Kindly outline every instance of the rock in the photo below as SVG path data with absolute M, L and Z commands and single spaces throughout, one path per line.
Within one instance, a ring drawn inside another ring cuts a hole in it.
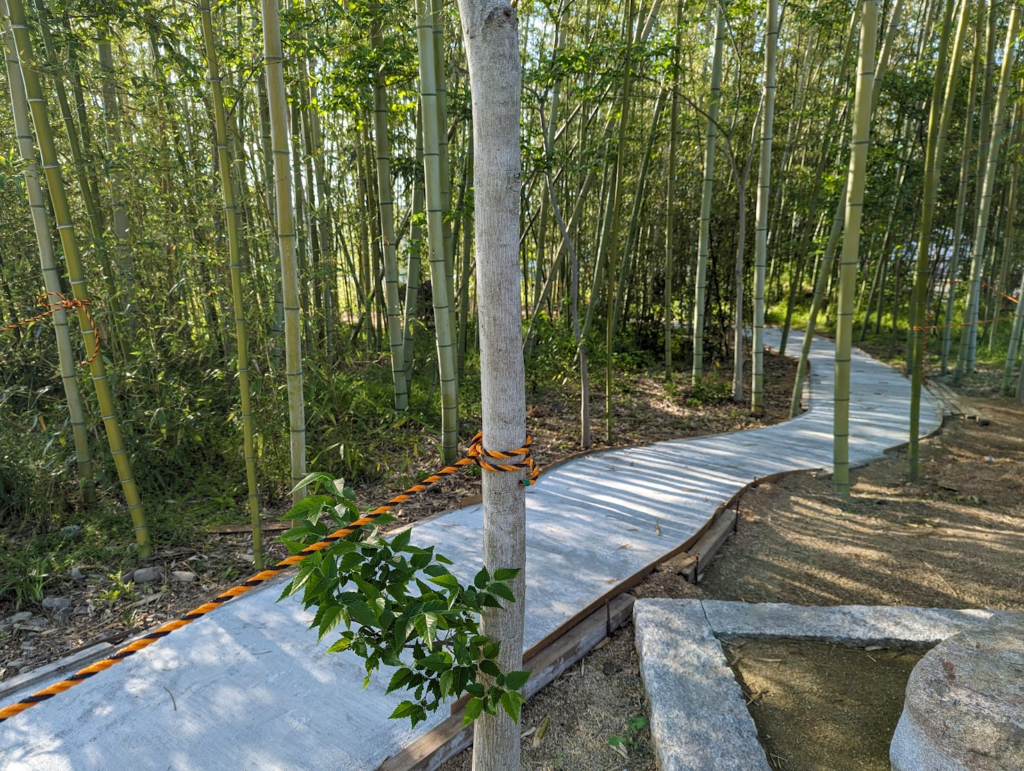
M 83 572 L 77 567 L 71 570 L 70 575 L 70 579 L 77 581 L 84 580 L 85 576 Z
M 1004 619 L 950 637 L 924 656 L 914 669 L 908 683 L 904 708 L 890 747 L 890 758 L 894 771 L 941 768 L 945 771 L 993 771 L 997 769 L 1024 768 L 1024 620 Z
M 36 632 L 40 632 L 50 628 L 51 624 L 46 618 L 36 616 L 20 625 L 20 629 L 24 631 Z
M 150 583 L 162 581 L 164 577 L 164 570 L 160 567 L 143 567 L 135 570 L 132 575 L 132 580 L 136 583 Z
M 24 611 L 16 613 L 7 619 L 10 624 L 18 624 L 26 621 L 32 618 L 34 614 L 31 612 Z
M 69 622 L 72 615 L 72 610 L 69 606 L 58 611 L 56 615 L 56 621 L 59 626 L 66 626 Z
M 187 584 L 192 583 L 197 580 L 197 575 L 189 571 L 172 571 L 171 576 L 173 581 Z
M 21 659 L 16 659 L 8 662 L 7 666 L 13 669 L 22 666 L 25 662 Z
M 78 525 L 69 525 L 62 528 L 59 532 L 60 536 L 65 539 L 69 539 L 77 537 L 82 533 L 82 527 Z
M 42 604 L 43 609 L 47 611 L 60 611 L 71 607 L 71 600 L 65 597 L 47 597 L 43 599 Z

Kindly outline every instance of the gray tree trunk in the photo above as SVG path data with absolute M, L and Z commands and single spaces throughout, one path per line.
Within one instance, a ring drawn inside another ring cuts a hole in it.
M 516 12 L 506 0 L 459 0 L 471 86 L 475 161 L 475 220 L 484 448 L 498 450 L 520 448 L 525 440 L 525 382 L 521 324 L 520 270 L 518 262 L 521 174 L 520 143 L 521 71 Z M 488 570 L 525 567 L 525 490 L 520 484 L 520 474 L 483 471 L 484 563 Z M 482 717 L 477 724 L 474 751 L 474 770 L 520 769 L 520 729 L 504 713 Z M 511 586 L 518 601 L 501 609 L 489 609 L 482 617 L 482 632 L 502 644 L 498 662 L 504 672 L 521 669 L 525 602 L 525 573 L 521 571 Z

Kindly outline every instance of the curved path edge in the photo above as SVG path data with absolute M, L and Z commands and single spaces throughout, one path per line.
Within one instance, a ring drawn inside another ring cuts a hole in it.
M 449 715 L 446 708 L 411 730 L 407 722 L 387 720 L 402 696 L 383 694 L 390 675 L 381 671 L 364 690 L 361 659 L 327 653 L 308 626 L 313 618 L 294 599 L 278 603 L 279 587 L 272 585 L 248 594 L 66 694 L 0 724 L 0 769 L 196 770 L 217 769 L 372 769 L 441 723 Z M 832 381 L 834 349 L 830 340 L 814 338 L 804 396 L 811 409 L 790 421 L 762 428 L 585 455 L 549 471 L 527 493 L 527 604 L 525 649 L 536 648 L 578 616 L 626 587 L 627 581 L 694 539 L 717 511 L 754 480 L 787 472 L 828 467 L 832 459 Z M 853 351 L 850 462 L 863 465 L 907 440 L 910 385 L 898 372 L 858 351 Z M 422 523 L 413 530 L 415 543 L 434 546 L 454 562 L 461 577 L 471 577 L 481 566 L 482 508 L 474 505 Z M 921 432 L 928 435 L 941 425 L 941 411 L 930 396 L 923 396 Z M 778 345 L 779 330 L 765 329 L 766 344 Z M 793 351 L 802 343 L 802 333 L 790 334 Z M 5 697 L 4 704 L 22 698 L 28 690 Z

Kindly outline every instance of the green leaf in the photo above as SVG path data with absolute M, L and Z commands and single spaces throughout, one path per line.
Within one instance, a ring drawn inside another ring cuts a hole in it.
M 315 481 L 325 485 L 329 490 L 334 482 L 334 478 L 329 474 L 322 472 L 312 472 L 295 485 L 290 492 L 292 494 L 310 485 Z M 294 508 L 289 512 L 289 516 L 295 509 Z
M 501 675 L 500 669 L 494 660 L 484 659 L 479 663 L 479 669 L 485 673 L 493 677 L 497 677 Z
M 460 584 L 457 578 L 453 575 L 449 573 L 429 578 L 429 582 L 445 587 L 454 588 L 460 588 Z
M 490 580 L 489 574 L 486 568 L 482 568 L 476 575 L 474 579 L 474 584 L 478 589 L 482 589 L 487 585 Z
M 472 697 L 467 703 L 464 710 L 463 727 L 475 721 L 482 714 L 484 703 L 479 697 Z
M 391 542 L 392 549 L 396 551 L 402 551 L 405 547 L 409 545 L 412 533 L 411 529 L 407 529 L 393 538 Z
M 378 622 L 377 618 L 367 604 L 360 600 L 346 604 L 346 608 L 353 619 L 363 626 L 373 628 L 377 626 Z
M 492 594 L 511 603 L 515 603 L 515 597 L 510 587 L 504 583 L 498 582 L 490 584 L 487 588 L 487 591 Z
M 506 691 L 501 696 L 501 704 L 504 710 L 514 722 L 518 724 L 522 705 L 524 701 L 523 697 L 519 694 L 513 691 Z
M 521 571 L 521 570 L 517 568 L 511 569 L 502 569 L 496 570 L 493 577 L 495 581 L 509 581 L 515 578 Z
M 352 644 L 352 640 L 348 638 L 343 637 L 329 647 L 326 652 L 329 653 L 333 653 L 342 652 L 349 649 Z
M 403 667 L 395 672 L 391 679 L 387 688 L 386 693 L 390 693 L 395 690 L 404 686 L 413 676 L 413 672 L 408 667 Z
M 505 685 L 509 690 L 517 691 L 521 689 L 527 682 L 532 673 L 529 671 L 513 671 L 505 675 Z
M 409 716 L 415 712 L 417 708 L 417 705 L 410 701 L 407 700 L 400 703 L 389 717 L 389 719 L 396 719 Z

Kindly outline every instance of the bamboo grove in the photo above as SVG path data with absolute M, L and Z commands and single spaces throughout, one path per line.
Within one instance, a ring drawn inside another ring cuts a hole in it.
M 354 480 L 383 474 L 373 450 L 389 440 L 379 427 L 409 425 L 433 433 L 443 461 L 453 461 L 478 417 L 472 120 L 467 67 L 456 6 L 442 1 L 315 0 L 126 4 L 71 0 L 5 0 L 3 88 L 11 107 L 0 114 L 0 327 L 32 316 L 40 292 L 76 298 L 86 304 L 6 333 L 0 341 L 0 512 L 29 511 L 27 474 L 74 481 L 69 505 L 91 507 L 102 494 L 129 515 L 141 556 L 153 549 L 143 500 L 185 495 L 196 470 L 212 471 L 260 527 L 261 499 L 277 498 L 311 467 L 330 465 Z M 1022 251 L 1016 221 L 1024 120 L 1018 3 L 1005 0 L 886 0 L 878 1 L 524 0 L 517 6 L 523 73 L 521 225 L 522 321 L 527 370 L 579 384 L 581 447 L 614 438 L 615 373 L 639 359 L 657 364 L 667 379 L 728 382 L 733 398 L 757 415 L 764 407 L 763 329 L 766 324 L 794 327 L 834 331 L 837 342 L 836 489 L 844 494 L 850 347 L 864 340 L 886 341 L 890 357 L 902 355 L 913 381 L 915 423 L 925 376 L 947 373 L 960 383 L 982 362 L 1001 361 L 1004 391 L 1020 393 Z M 811 335 L 805 335 L 794 391 L 792 413 L 797 414 Z M 92 345 L 96 321 L 102 353 L 85 368 L 77 362 Z M 917 445 L 911 438 L 910 473 L 916 475 Z

